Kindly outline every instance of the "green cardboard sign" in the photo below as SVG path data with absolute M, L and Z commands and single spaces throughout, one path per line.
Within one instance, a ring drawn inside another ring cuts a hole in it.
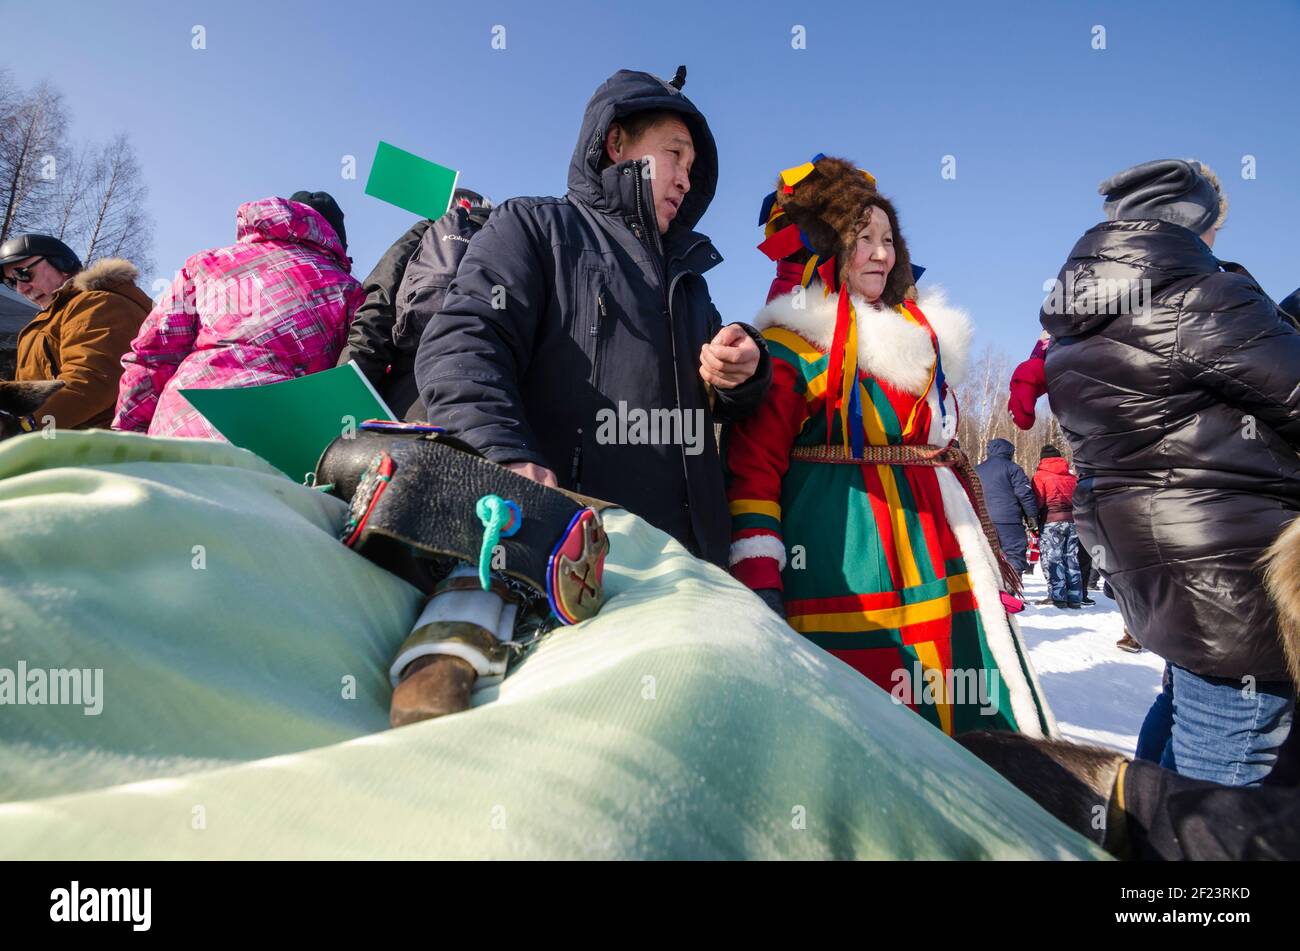
M 301 484 L 313 472 L 324 449 L 350 426 L 354 431 L 365 419 L 397 419 L 356 365 L 350 364 L 287 381 L 252 387 L 225 389 L 181 389 L 181 393 L 231 444 L 250 450 Z
M 431 220 L 439 218 L 449 210 L 460 172 L 437 164 L 385 142 L 379 141 L 364 193 Z

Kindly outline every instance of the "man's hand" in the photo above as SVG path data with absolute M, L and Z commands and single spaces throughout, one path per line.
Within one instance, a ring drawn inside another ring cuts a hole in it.
M 743 383 L 753 375 L 758 366 L 761 354 L 757 345 L 747 332 L 738 325 L 732 324 L 723 327 L 711 342 L 701 347 L 700 374 L 704 381 L 719 389 L 731 389 Z
M 538 483 L 554 488 L 558 488 L 558 481 L 554 472 L 546 468 L 533 463 L 516 462 L 506 464 L 505 467 Z

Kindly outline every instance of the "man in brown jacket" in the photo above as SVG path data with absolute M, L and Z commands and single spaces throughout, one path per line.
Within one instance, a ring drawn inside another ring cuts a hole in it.
M 0 245 L 0 268 L 5 282 L 42 309 L 20 333 L 17 340 L 16 381 L 61 380 L 64 384 L 33 415 L 39 425 L 49 416 L 58 429 L 107 427 L 113 418 L 122 368 L 120 358 L 131 349 L 131 343 L 152 306 L 150 298 L 134 284 L 139 270 L 122 258 L 104 258 L 83 269 L 75 253 L 58 239 L 41 234 L 22 234 Z

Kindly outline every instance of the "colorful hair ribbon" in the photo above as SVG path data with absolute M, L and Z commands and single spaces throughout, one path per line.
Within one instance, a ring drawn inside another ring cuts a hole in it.
M 780 172 L 778 190 L 766 195 L 760 209 L 759 224 L 764 227 L 765 239 L 758 247 L 769 258 L 778 262 L 779 277 L 783 261 L 803 248 L 812 253 L 802 267 L 799 280 L 801 287 L 809 287 L 815 274 L 821 279 L 825 296 L 838 292 L 834 335 L 828 352 L 827 385 L 825 403 L 828 447 L 831 442 L 835 418 L 839 416 L 841 442 L 854 456 L 861 456 L 865 446 L 865 430 L 862 388 L 858 378 L 858 337 L 855 310 L 848 287 L 839 283 L 837 261 L 834 256 L 822 260 L 803 230 L 795 225 L 781 223 L 786 214 L 777 204 L 778 193 L 793 194 L 796 186 L 816 170 L 815 164 L 826 156 L 819 152 L 809 161 Z M 869 172 L 859 169 L 874 187 L 876 179 Z
M 793 187 L 800 182 L 815 170 L 815 165 L 811 162 L 805 162 L 803 164 L 783 170 L 780 174 L 781 181 L 788 191 L 793 191 Z
M 772 260 L 777 261 L 785 258 L 794 253 L 804 246 L 804 241 L 800 229 L 795 224 L 790 224 L 766 238 L 757 248 Z
M 913 322 L 924 328 L 930 336 L 935 352 L 935 364 L 931 371 L 930 382 L 926 389 L 927 394 L 930 386 L 936 386 L 940 411 L 941 422 L 946 420 L 946 411 L 944 403 L 945 392 L 947 388 L 945 376 L 942 367 L 941 348 L 935 332 L 927 319 L 914 302 L 908 301 L 898 306 L 899 311 Z M 914 407 L 911 417 L 914 417 L 918 407 Z M 912 424 L 909 418 L 908 430 Z
M 858 448 L 856 455 L 861 455 L 862 437 L 862 409 L 858 398 L 858 338 L 856 322 L 856 311 L 846 285 L 841 290 L 841 301 L 848 301 L 847 327 L 844 336 L 842 373 L 837 401 L 840 413 L 842 443 L 846 449 Z

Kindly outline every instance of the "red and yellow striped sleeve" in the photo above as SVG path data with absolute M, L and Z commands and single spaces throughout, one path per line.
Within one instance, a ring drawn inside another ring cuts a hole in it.
M 782 481 L 789 465 L 791 446 L 809 416 L 800 370 L 774 353 L 772 382 L 762 404 L 751 416 L 731 426 L 727 438 L 728 500 L 732 523 L 732 540 L 728 566 L 734 576 L 752 589 L 782 588 L 780 573 L 787 560 L 782 536 L 780 502 Z

